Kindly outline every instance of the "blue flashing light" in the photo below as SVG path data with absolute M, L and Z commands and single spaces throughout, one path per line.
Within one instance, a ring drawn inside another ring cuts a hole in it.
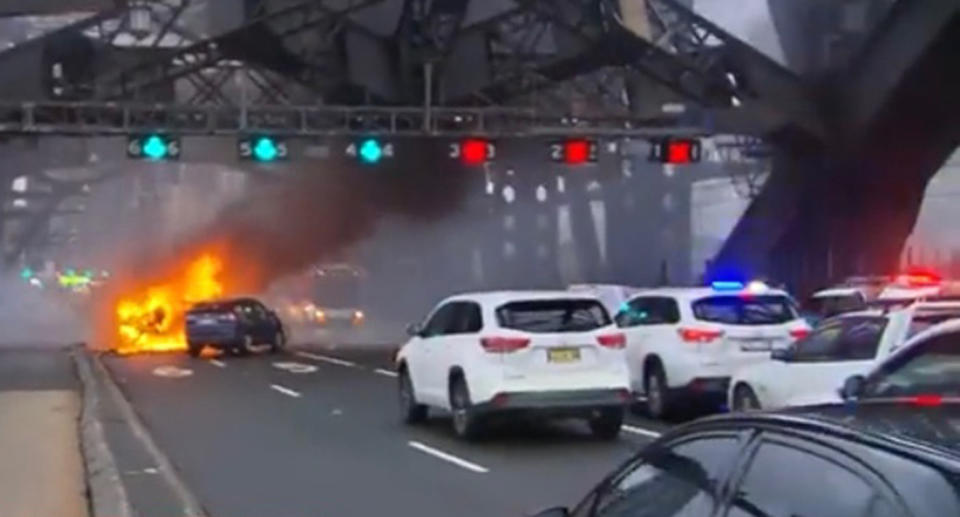
M 712 281 L 711 286 L 714 290 L 721 291 L 736 291 L 743 290 L 745 286 L 742 282 L 738 281 Z
M 373 164 L 379 162 L 383 155 L 383 149 L 380 143 L 374 139 L 367 139 L 361 143 L 359 150 L 359 155 L 362 161 Z

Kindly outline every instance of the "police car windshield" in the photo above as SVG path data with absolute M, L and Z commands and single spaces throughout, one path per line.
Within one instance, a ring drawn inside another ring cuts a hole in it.
M 957 331 L 936 336 L 913 346 L 883 365 L 867 379 L 861 398 L 886 398 L 933 394 L 945 396 L 960 396 L 960 332 Z
M 695 317 L 699 320 L 717 323 L 739 325 L 762 325 L 781 324 L 797 319 L 799 316 L 792 300 L 785 296 L 779 295 L 744 296 L 738 295 L 725 295 L 723 296 L 712 296 L 695 301 L 692 306 Z

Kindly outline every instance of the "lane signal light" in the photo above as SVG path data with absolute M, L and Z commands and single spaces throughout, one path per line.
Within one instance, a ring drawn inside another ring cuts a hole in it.
M 458 159 L 465 165 L 470 166 L 477 166 L 482 165 L 494 159 L 496 155 L 496 147 L 494 143 L 482 138 L 468 138 L 458 142 L 450 143 L 450 147 L 449 158 Z
M 385 158 L 392 158 L 394 155 L 394 147 L 392 143 L 381 143 L 378 139 L 370 137 L 357 142 L 353 142 L 349 144 L 345 152 L 349 156 L 358 158 L 362 163 L 369 164 L 374 164 L 378 163 Z
M 286 141 L 267 136 L 254 136 L 249 137 L 241 138 L 238 143 L 238 151 L 241 158 L 247 160 L 252 160 L 260 162 L 271 162 L 288 158 L 288 149 Z
M 597 142 L 592 140 L 584 139 L 568 139 L 568 140 L 551 144 L 551 158 L 553 161 L 563 163 L 567 165 L 581 165 L 591 163 L 595 163 L 597 159 Z
M 656 162 L 679 165 L 685 164 L 696 163 L 701 160 L 701 144 L 698 139 L 680 138 L 663 138 L 662 139 L 651 141 L 650 160 Z
M 127 152 L 128 158 L 139 159 L 144 159 L 154 161 L 179 159 L 180 155 L 181 147 L 179 138 L 155 133 L 156 134 L 137 135 L 133 135 L 128 138 Z

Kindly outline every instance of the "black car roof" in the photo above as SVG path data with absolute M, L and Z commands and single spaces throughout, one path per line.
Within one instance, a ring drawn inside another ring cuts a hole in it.
M 754 427 L 778 427 L 810 431 L 899 450 L 947 462 L 952 465 L 951 469 L 960 472 L 960 404 L 950 403 L 931 407 L 919 406 L 905 402 L 893 402 L 886 401 L 804 407 L 772 412 L 755 412 L 728 414 L 705 418 L 690 425 L 724 426 L 731 425 Z

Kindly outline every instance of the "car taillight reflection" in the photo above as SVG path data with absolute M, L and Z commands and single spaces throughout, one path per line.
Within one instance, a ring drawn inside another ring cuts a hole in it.
M 804 328 L 800 328 L 796 329 L 790 330 L 790 335 L 793 339 L 798 340 L 802 339 L 806 337 L 811 333 L 810 329 Z
M 722 337 L 724 333 L 722 330 L 701 328 L 684 327 L 677 330 L 682 340 L 689 343 L 710 343 Z
M 610 334 L 597 336 L 597 341 L 601 346 L 612 349 L 623 349 L 626 345 L 626 336 L 620 332 L 616 334 Z
M 530 340 L 526 338 L 502 337 L 486 337 L 481 339 L 481 344 L 485 351 L 491 353 L 511 353 L 525 348 L 529 346 Z

